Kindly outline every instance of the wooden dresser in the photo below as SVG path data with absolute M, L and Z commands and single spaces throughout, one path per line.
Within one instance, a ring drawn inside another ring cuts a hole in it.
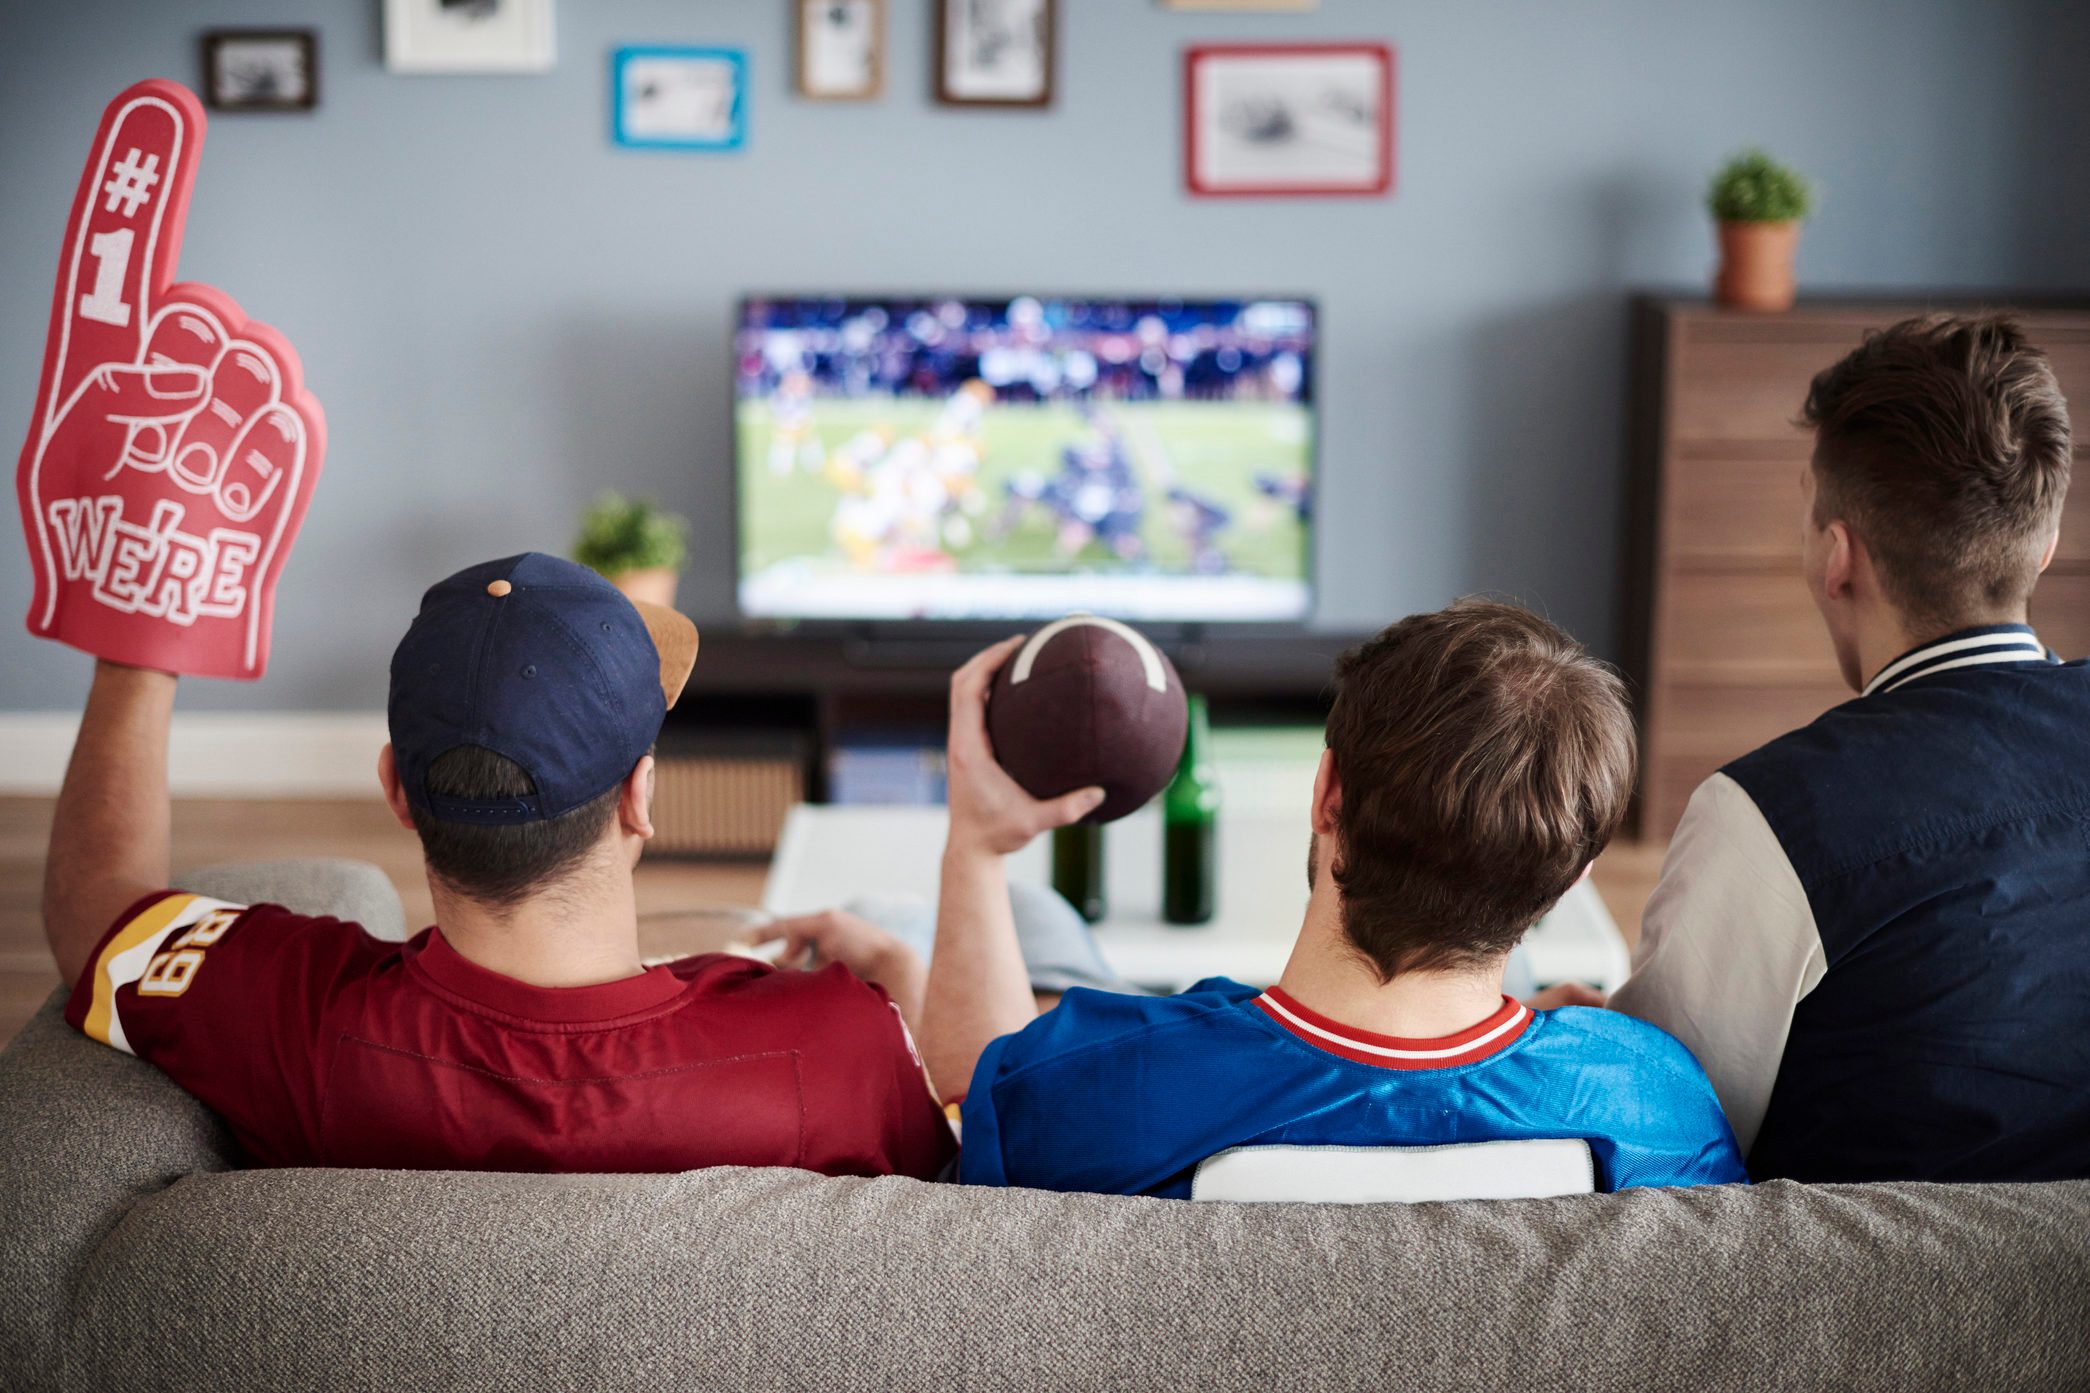
M 1800 472 L 1808 460 L 1812 435 L 1795 424 L 1812 377 L 1857 344 L 1865 332 L 1927 309 L 2015 308 L 2036 343 L 2049 352 L 2076 419 L 2077 499 L 2066 508 L 2057 557 L 2035 593 L 2031 616 L 2043 639 L 2066 658 L 2090 655 L 2090 437 L 2090 301 L 1806 301 L 1791 312 L 1771 316 L 1721 310 L 1702 300 L 1645 297 L 1635 301 L 1626 660 L 1643 706 L 1639 829 L 1644 837 L 1668 838 L 1695 787 L 1724 763 L 1848 698 L 1824 631 L 1800 580 Z

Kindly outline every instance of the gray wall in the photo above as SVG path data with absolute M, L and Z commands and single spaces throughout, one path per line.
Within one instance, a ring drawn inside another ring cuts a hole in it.
M 1059 101 L 1047 115 L 941 110 L 928 101 L 928 0 L 891 0 L 889 93 L 872 106 L 809 104 L 790 94 L 787 0 L 560 0 L 558 69 L 545 77 L 393 77 L 381 70 L 376 0 L 29 0 L 0 6 L 0 357 L 0 421 L 18 430 L 30 410 L 62 221 L 101 105 L 131 80 L 154 73 L 195 80 L 195 34 L 206 25 L 310 23 L 322 29 L 324 106 L 315 116 L 214 116 L 189 227 L 182 274 L 219 284 L 292 337 L 331 422 L 328 468 L 280 593 L 273 671 L 259 686 L 191 683 L 189 706 L 348 709 L 382 705 L 384 662 L 423 585 L 458 565 L 510 550 L 563 547 L 578 507 L 605 484 L 652 492 L 694 515 L 697 558 L 686 601 L 703 619 L 730 611 L 727 325 L 743 288 L 1301 291 L 1321 298 L 1325 315 L 1323 623 L 1359 627 L 1481 587 L 1522 594 L 1607 651 L 1616 631 L 1628 287 L 1703 283 L 1711 242 L 1697 199 L 1708 170 L 1735 146 L 1758 141 L 1818 177 L 1828 196 L 1800 254 L 1809 287 L 2062 287 L 2090 283 L 2090 107 L 2070 66 L 2090 51 L 2090 8 L 2070 0 L 1326 0 L 1310 15 L 1172 13 L 1150 0 L 1064 0 Z M 1399 46 L 1398 189 L 1388 200 L 1199 202 L 1181 191 L 1178 50 L 1196 40 L 1384 38 Z M 752 50 L 752 142 L 737 156 L 623 152 L 605 137 L 607 51 L 632 41 L 718 42 Z M 19 534 L 0 527 L 0 710 L 72 706 L 83 688 L 85 659 L 22 634 L 30 582 Z

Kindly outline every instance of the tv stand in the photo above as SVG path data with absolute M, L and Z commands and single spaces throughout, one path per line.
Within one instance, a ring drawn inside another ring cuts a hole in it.
M 852 669 L 906 669 L 939 668 L 947 671 L 962 663 L 985 644 L 976 637 L 959 637 L 954 635 L 916 632 L 880 634 L 871 625 L 847 631 L 842 640 L 841 653 L 844 662 Z
M 664 739 L 724 750 L 788 737 L 802 752 L 809 790 L 824 798 L 826 757 L 838 741 L 862 730 L 920 731 L 935 740 L 945 719 L 950 672 L 981 647 L 1036 625 L 1005 622 L 927 626 L 804 626 L 779 632 L 708 626 L 685 696 L 671 713 Z M 1141 626 L 1176 665 L 1188 690 L 1207 696 L 1216 721 L 1230 723 L 1319 722 L 1325 715 L 1328 683 L 1335 657 L 1363 636 L 1282 627 Z
M 1009 621 L 999 624 L 966 625 L 953 627 L 852 625 L 839 633 L 841 661 L 852 670 L 938 670 L 947 674 L 984 647 L 1012 635 L 1034 629 L 1045 621 Z M 1204 670 L 1208 665 L 1208 625 L 1193 623 L 1138 627 L 1181 669 Z M 1268 643 L 1271 637 L 1266 634 L 1254 642 Z
M 1044 621 L 954 622 L 949 623 L 808 625 L 777 629 L 707 625 L 690 687 L 690 697 L 773 694 L 811 697 L 882 692 L 940 695 L 952 670 L 984 646 L 1035 628 Z M 1187 687 L 1219 701 L 1294 701 L 1317 707 L 1337 656 L 1366 635 L 1272 625 L 1141 624 L 1140 628 L 1177 666 Z

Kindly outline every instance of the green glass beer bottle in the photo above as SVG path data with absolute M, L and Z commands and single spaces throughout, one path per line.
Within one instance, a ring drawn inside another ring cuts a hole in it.
M 1108 909 L 1105 893 L 1103 829 L 1100 825 L 1078 823 L 1057 828 L 1052 835 L 1052 887 L 1073 906 L 1087 923 L 1100 922 Z
M 1216 909 L 1217 829 L 1220 793 L 1210 757 L 1209 717 L 1204 696 L 1190 695 L 1186 739 L 1178 770 L 1163 796 L 1164 842 L 1163 871 L 1163 919 L 1171 924 L 1194 925 L 1209 922 Z

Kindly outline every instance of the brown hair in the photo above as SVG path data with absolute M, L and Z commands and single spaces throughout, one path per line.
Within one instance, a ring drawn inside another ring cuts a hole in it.
M 1469 598 L 1439 612 L 1408 617 L 1339 659 L 1327 740 L 1340 789 L 1339 846 L 1331 871 L 1341 892 L 1344 933 L 1385 981 L 1402 972 L 1473 967 L 1506 953 L 1577 879 L 1618 828 L 1631 794 L 1635 763 L 1633 724 L 1621 679 L 1548 621 L 1517 605 Z
M 1934 315 L 1906 320 L 1868 335 L 1860 347 L 1812 379 L 1801 420 L 1816 431 L 1814 525 L 1843 519 L 1869 549 L 1888 597 L 1912 628 L 1938 634 L 2023 605 L 2033 590 L 2046 544 L 2057 526 L 2070 475 L 2071 441 L 2067 408 L 2046 356 L 2010 318 Z
M 601 840 L 616 813 L 622 784 L 555 818 L 513 824 L 485 825 L 440 820 L 413 803 L 409 809 L 430 873 L 450 889 L 494 910 L 508 910 L 564 881 Z M 528 773 L 513 760 L 477 746 L 459 746 L 432 761 L 425 780 L 429 794 L 470 801 L 494 801 L 534 794 L 537 788 Z

